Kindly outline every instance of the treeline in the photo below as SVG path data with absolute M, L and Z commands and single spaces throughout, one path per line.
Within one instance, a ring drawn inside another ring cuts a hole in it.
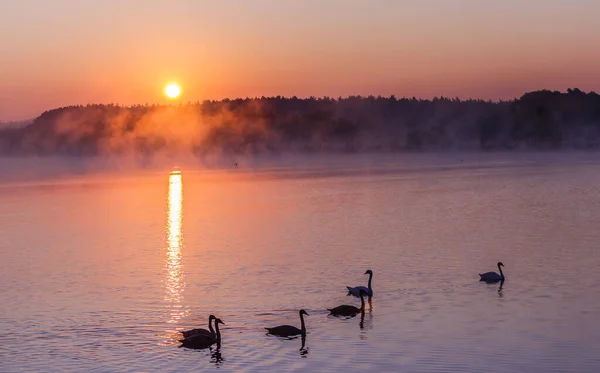
M 412 98 L 350 96 L 346 98 L 301 98 L 269 97 L 214 101 L 207 101 L 176 106 L 142 105 L 127 107 L 112 105 L 69 106 L 44 112 L 29 125 L 19 128 L 0 129 L 0 153 L 7 155 L 93 155 L 135 153 L 152 154 L 159 152 L 174 154 L 185 152 L 201 155 L 216 152 L 238 154 L 274 153 L 285 151 L 318 152 L 404 151 L 530 149 L 556 149 L 563 148 L 592 149 L 600 146 L 600 95 L 570 88 L 567 92 L 542 90 L 528 93 L 515 100 L 499 102 L 442 98 L 423 100 Z

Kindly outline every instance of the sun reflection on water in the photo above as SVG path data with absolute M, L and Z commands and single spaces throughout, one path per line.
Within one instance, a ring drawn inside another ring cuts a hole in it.
M 183 191 L 182 176 L 180 171 L 172 171 L 169 176 L 169 180 L 167 214 L 167 247 L 165 260 L 166 264 L 165 299 L 169 312 L 168 324 L 177 324 L 186 313 L 182 303 L 183 298 L 182 294 L 185 287 L 183 268 L 181 259 L 182 255 L 183 239 L 182 235 L 183 207 Z M 168 332 L 167 338 L 171 340 L 179 333 L 173 326 Z

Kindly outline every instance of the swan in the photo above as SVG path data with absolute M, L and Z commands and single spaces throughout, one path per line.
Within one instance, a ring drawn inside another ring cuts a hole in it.
M 202 334 L 203 335 L 211 336 L 215 336 L 215 332 L 212 325 L 212 321 L 217 318 L 213 315 L 210 315 L 209 318 L 208 324 L 209 330 L 198 328 L 185 331 L 181 331 L 184 338 L 190 337 L 190 336 Z
M 361 286 L 353 287 L 349 287 L 347 286 L 348 291 L 348 295 L 352 295 L 357 297 L 360 296 L 360 290 L 364 290 L 369 297 L 373 297 L 373 293 L 371 285 L 373 276 L 373 272 L 369 269 L 363 274 L 369 274 L 368 287 Z
M 299 334 L 306 335 L 306 329 L 304 320 L 303 315 L 310 316 L 303 308 L 299 312 L 301 323 L 301 329 L 298 329 L 297 327 L 289 325 L 284 325 L 278 326 L 271 328 L 265 328 L 268 332 L 270 334 L 283 337 L 287 337 L 294 336 Z
M 216 332 L 214 336 L 210 335 L 198 334 L 190 336 L 186 338 L 180 340 L 181 344 L 180 347 L 184 347 L 196 349 L 202 349 L 207 348 L 211 346 L 216 343 L 220 347 L 221 340 L 221 336 L 219 328 L 219 324 L 225 325 L 223 321 L 219 318 L 215 318 L 215 326 Z
M 494 272 L 489 272 L 481 274 L 479 274 L 480 278 L 480 281 L 493 282 L 501 281 L 505 280 L 505 276 L 503 275 L 502 268 L 505 265 L 501 262 L 498 262 L 497 264 L 500 274 L 498 274 Z
M 359 293 L 360 293 L 361 302 L 361 306 L 360 308 L 350 305 L 342 305 L 328 310 L 332 315 L 337 316 L 345 316 L 352 317 L 356 315 L 361 312 L 364 312 L 365 306 L 364 296 L 367 295 L 366 291 L 362 288 Z

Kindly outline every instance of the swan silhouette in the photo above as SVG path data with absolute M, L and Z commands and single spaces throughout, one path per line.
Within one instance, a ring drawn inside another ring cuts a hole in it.
M 287 337 L 294 336 L 299 334 L 306 335 L 306 330 L 305 323 L 303 315 L 310 316 L 303 308 L 299 312 L 301 323 L 301 327 L 299 330 L 297 327 L 289 325 L 283 325 L 270 328 L 265 328 L 268 332 L 270 334 L 282 337 Z
M 217 318 L 215 316 L 211 314 L 209 318 L 208 324 L 209 330 L 198 328 L 185 331 L 182 331 L 183 338 L 187 338 L 194 335 L 198 335 L 215 336 L 215 332 L 212 326 L 212 321 Z
M 479 274 L 480 278 L 480 281 L 491 282 L 505 281 L 505 276 L 503 275 L 502 268 L 505 265 L 501 262 L 498 262 L 497 264 L 500 274 L 499 274 L 495 272 L 486 272 L 488 273 Z
M 360 293 L 359 291 L 361 302 L 361 306 L 362 307 L 358 308 L 352 305 L 342 305 L 328 310 L 331 315 L 338 316 L 355 317 L 359 312 L 364 312 L 365 308 L 365 302 L 364 298 L 367 294 L 364 289 L 360 289 Z
M 373 276 L 373 271 L 369 269 L 363 274 L 369 274 L 368 287 L 362 286 L 351 287 L 347 286 L 348 291 L 348 295 L 352 295 L 357 297 L 360 296 L 361 289 L 362 290 L 364 290 L 369 297 L 369 298 L 373 296 L 373 293 L 371 285 Z
M 180 340 L 181 344 L 180 347 L 184 347 L 196 349 L 204 349 L 209 347 L 216 343 L 220 347 L 221 340 L 221 336 L 219 328 L 219 324 L 225 325 L 221 319 L 215 317 L 215 327 L 216 331 L 215 335 L 196 334 Z

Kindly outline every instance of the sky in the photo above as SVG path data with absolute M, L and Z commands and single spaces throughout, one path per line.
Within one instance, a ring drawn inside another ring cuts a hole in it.
M 183 102 L 225 98 L 265 96 L 321 96 L 374 95 L 431 98 L 437 96 L 492 99 L 511 99 L 531 90 L 579 88 L 585 91 L 600 91 L 600 0 L 586 0 L 282 0 L 1 0 L 0 5 L 0 120 L 17 120 L 35 117 L 45 110 L 68 105 L 95 103 L 116 103 L 124 105 L 168 102 L 162 90 L 171 81 L 181 84 Z

